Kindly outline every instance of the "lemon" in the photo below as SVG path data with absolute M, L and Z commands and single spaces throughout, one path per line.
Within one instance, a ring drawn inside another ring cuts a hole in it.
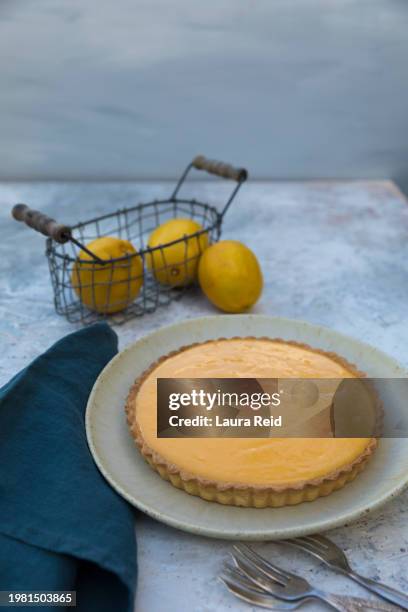
M 243 312 L 256 303 L 261 294 L 263 286 L 262 273 L 257 258 L 251 250 L 239 241 L 225 240 L 210 246 L 203 254 L 200 260 L 198 274 L 200 286 L 207 297 L 213 304 L 223 311 L 231 313 Z
M 147 265 L 161 284 L 173 286 L 185 286 L 192 283 L 196 280 L 199 257 L 208 246 L 208 234 L 204 233 L 197 236 L 187 237 L 203 230 L 202 226 L 194 220 L 186 218 L 174 218 L 158 226 L 151 234 L 148 241 L 148 248 L 162 247 L 147 254 Z M 167 246 L 163 246 L 177 240 L 181 241 Z
M 114 313 L 125 309 L 137 297 L 143 282 L 143 263 L 136 250 L 130 242 L 116 237 L 104 237 L 93 240 L 86 247 L 102 260 L 108 260 L 106 264 L 97 264 L 89 254 L 81 250 L 74 265 L 71 276 L 71 283 L 80 300 L 91 310 L 101 313 Z M 128 255 L 135 255 L 130 258 L 110 263 L 109 260 L 124 257 Z

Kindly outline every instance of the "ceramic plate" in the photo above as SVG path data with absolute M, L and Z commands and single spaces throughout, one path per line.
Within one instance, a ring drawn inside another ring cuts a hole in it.
M 308 343 L 312 346 L 339 353 L 373 377 L 406 377 L 408 373 L 392 358 L 372 347 L 336 332 L 300 321 L 256 315 L 222 315 L 186 321 L 160 329 L 137 341 L 116 356 L 105 368 L 97 379 L 87 405 L 86 428 L 89 445 L 96 464 L 111 486 L 130 503 L 152 517 L 174 527 L 197 534 L 220 538 L 258 540 L 278 539 L 319 532 L 350 522 L 375 509 L 401 492 L 408 481 L 408 443 L 406 439 L 384 439 L 365 470 L 356 480 L 330 496 L 296 506 L 280 508 L 252 509 L 224 506 L 191 496 L 164 481 L 145 462 L 139 453 L 128 431 L 124 411 L 125 400 L 129 389 L 136 377 L 160 356 L 184 345 L 216 338 L 248 335 L 276 337 Z M 387 411 L 402 410 L 397 407 L 387 405 Z

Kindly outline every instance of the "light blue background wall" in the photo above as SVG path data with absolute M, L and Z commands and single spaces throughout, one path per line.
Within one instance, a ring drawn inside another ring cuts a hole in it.
M 202 3 L 190 0 L 0 0 L 0 178 L 121 178 L 174 176 L 197 151 L 247 166 L 253 176 L 274 178 L 351 177 L 393 177 L 408 186 L 408 2 L 404 0 L 210 0 Z

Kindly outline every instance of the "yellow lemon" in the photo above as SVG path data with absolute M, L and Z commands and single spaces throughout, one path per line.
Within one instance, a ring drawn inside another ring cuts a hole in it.
M 194 220 L 185 218 L 174 218 L 158 226 L 151 234 L 148 241 L 148 247 L 153 248 L 163 246 L 158 248 L 147 255 L 147 264 L 157 280 L 164 285 L 177 286 L 185 286 L 195 281 L 197 277 L 198 262 L 201 254 L 208 246 L 208 233 L 203 233 L 198 236 L 188 237 L 203 230 L 202 226 Z M 180 240 L 174 244 L 167 246 L 162 245 Z
M 223 311 L 231 313 L 243 312 L 256 303 L 261 294 L 263 286 L 262 273 L 257 258 L 251 250 L 239 241 L 225 240 L 212 245 L 205 251 L 200 260 L 198 274 L 200 286 L 207 297 L 213 304 Z
M 106 264 L 97 264 L 89 254 L 81 250 L 74 265 L 71 276 L 71 283 L 80 300 L 91 310 L 101 313 L 114 313 L 122 310 L 131 304 L 138 294 L 143 282 L 143 265 L 141 257 L 137 255 L 137 251 L 129 241 L 114 237 L 104 237 L 93 240 L 86 247 L 102 260 L 107 260 Z M 120 261 L 109 262 L 110 259 L 125 258 Z M 133 256 L 126 259 L 127 255 Z

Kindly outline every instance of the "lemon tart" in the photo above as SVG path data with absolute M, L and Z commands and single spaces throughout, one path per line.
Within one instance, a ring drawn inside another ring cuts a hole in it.
M 275 339 L 247 337 L 213 340 L 184 347 L 163 357 L 153 364 L 136 380 L 129 393 L 126 405 L 127 418 L 130 430 L 143 457 L 163 478 L 190 494 L 223 504 L 250 507 L 277 507 L 296 504 L 330 494 L 352 480 L 362 471 L 377 445 L 376 438 L 301 438 L 285 437 L 263 438 L 158 438 L 157 433 L 157 378 L 316 378 L 339 379 L 364 377 L 363 373 L 337 354 L 325 352 L 302 344 Z

